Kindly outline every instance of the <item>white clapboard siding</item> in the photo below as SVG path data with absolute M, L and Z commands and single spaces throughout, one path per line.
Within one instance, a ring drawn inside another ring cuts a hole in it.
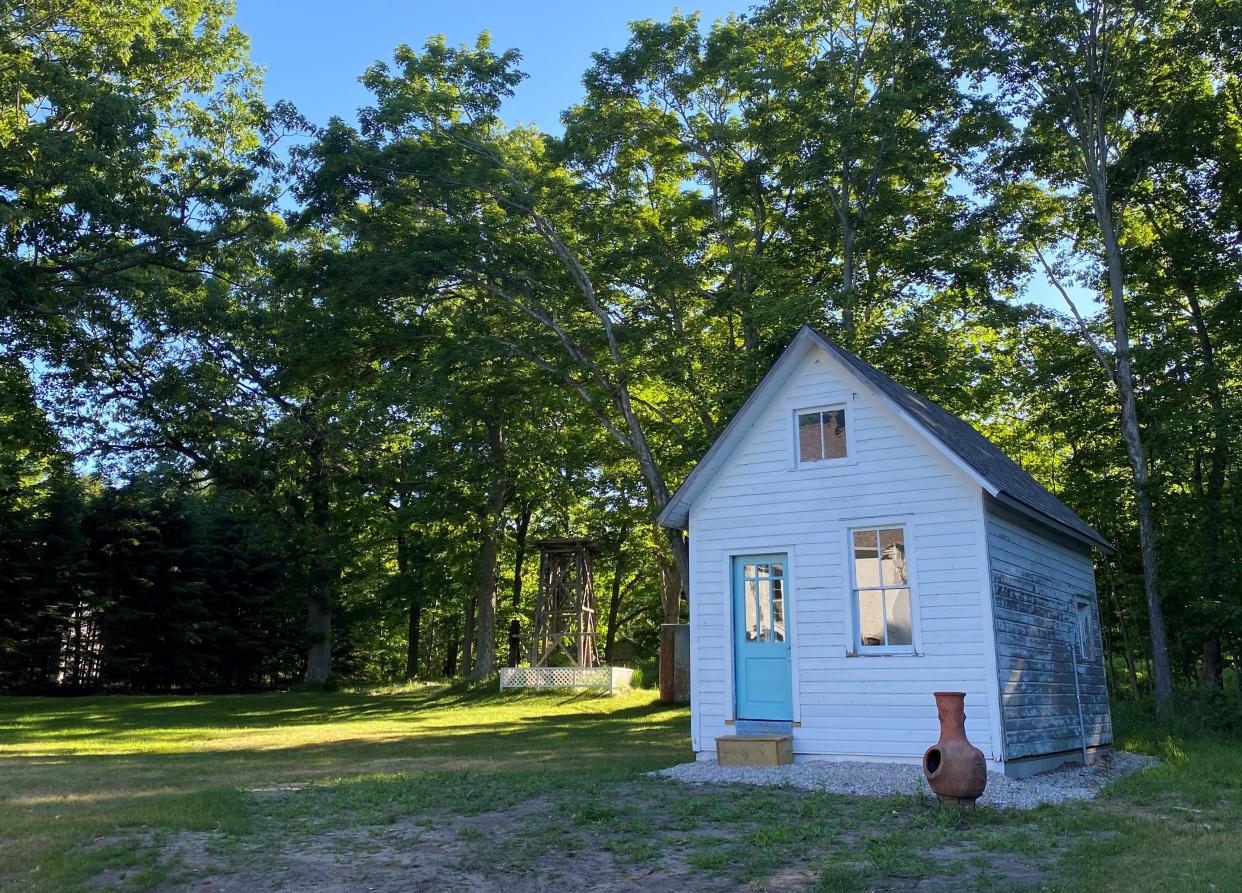
M 999 743 L 992 734 L 998 698 L 990 624 L 980 488 L 839 366 L 838 362 L 816 347 L 802 360 L 712 481 L 690 507 L 693 744 L 701 756 L 709 756 L 717 736 L 729 734 L 733 708 L 730 555 L 789 550 L 790 602 L 794 666 L 794 748 L 798 755 L 918 760 L 939 732 L 932 691 L 966 691 L 967 734 L 991 759 L 1000 760 Z M 917 655 L 851 656 L 852 628 L 846 529 L 873 521 L 905 521 L 915 601 Z M 848 463 L 798 469 L 794 460 L 793 412 L 798 409 L 847 400 Z

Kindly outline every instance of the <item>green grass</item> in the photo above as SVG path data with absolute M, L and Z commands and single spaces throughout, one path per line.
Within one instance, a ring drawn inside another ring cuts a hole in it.
M 283 872 L 281 847 L 320 846 L 327 864 L 380 864 L 429 840 L 457 860 L 454 866 L 498 883 L 587 859 L 595 872 L 651 872 L 693 890 L 695 878 L 764 890 L 796 873 L 800 885 L 822 890 L 910 889 L 921 881 L 935 889 L 1155 890 L 1242 890 L 1242 849 L 1233 840 L 1242 824 L 1242 748 L 1229 738 L 1157 727 L 1138 715 L 1117 714 L 1122 746 L 1159 754 L 1163 765 L 1114 784 L 1098 802 L 1020 812 L 941 810 L 924 798 L 865 799 L 773 789 L 692 789 L 643 777 L 644 771 L 689 759 L 687 711 L 657 704 L 651 691 L 637 691 L 612 698 L 552 693 L 517 695 L 463 687 L 428 687 L 369 694 L 294 694 L 178 698 L 0 699 L 0 890 L 156 889 L 177 887 L 188 839 L 201 849 L 195 871 Z M 490 847 L 497 825 L 505 827 L 505 846 Z
M 504 695 L 458 687 L 428 687 L 382 694 L 283 694 L 178 698 L 118 697 L 72 699 L 0 698 L 0 889 L 72 890 L 105 869 L 149 868 L 150 859 L 108 841 L 127 829 L 150 828 L 171 831 L 220 831 L 239 838 L 254 832 L 254 789 L 317 780 L 339 794 L 339 806 L 366 822 L 398 805 L 416 808 L 432 773 L 457 773 L 464 782 L 446 787 L 443 808 L 466 811 L 490 805 L 493 786 L 468 783 L 505 770 L 523 770 L 501 786 L 501 801 L 515 801 L 556 773 L 626 770 L 633 773 L 686 759 L 686 710 L 662 708 L 646 690 L 609 699 L 570 694 Z M 339 783 L 371 774 L 374 780 Z M 390 786 L 402 789 L 394 802 Z

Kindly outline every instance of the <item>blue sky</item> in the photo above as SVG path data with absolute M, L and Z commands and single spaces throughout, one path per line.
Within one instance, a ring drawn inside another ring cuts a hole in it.
M 450 44 L 472 43 L 483 30 L 491 32 L 493 49 L 517 48 L 523 55 L 522 67 L 529 75 L 505 111 L 509 123 L 533 123 L 548 131 L 559 131 L 559 113 L 581 97 L 581 76 L 591 63 L 591 54 L 601 49 L 619 49 L 627 43 L 629 21 L 648 19 L 665 20 L 678 8 L 687 13 L 697 10 L 709 21 L 747 10 L 749 3 L 703 2 L 679 5 L 671 0 L 578 0 L 441 0 L 300 0 L 294 4 L 272 0 L 237 0 L 237 24 L 251 37 L 253 61 L 266 68 L 265 93 L 269 100 L 290 99 L 313 123 L 322 124 L 333 114 L 352 120 L 354 111 L 368 102 L 368 94 L 356 80 L 375 60 L 390 60 L 394 46 L 403 43 L 420 47 L 431 35 L 444 34 Z
M 504 111 L 508 122 L 534 124 L 547 131 L 560 131 L 559 114 L 582 97 L 581 76 L 591 63 L 591 54 L 602 49 L 620 50 L 628 40 L 628 22 L 646 19 L 667 20 L 677 8 L 686 13 L 698 11 L 706 22 L 747 11 L 750 2 L 715 0 L 679 4 L 670 0 L 506 0 L 296 0 L 237 0 L 237 24 L 251 38 L 251 59 L 266 69 L 264 93 L 269 101 L 290 100 L 315 124 L 324 124 L 334 114 L 353 122 L 356 110 L 369 102 L 369 95 L 357 79 L 376 60 L 390 60 L 394 46 L 404 43 L 420 47 L 430 35 L 444 34 L 451 44 L 472 43 L 482 31 L 490 31 L 493 49 L 518 48 L 527 76 Z M 1064 311 L 1061 299 L 1039 275 L 1032 277 L 1028 298 Z M 1089 293 L 1072 290 L 1085 313 L 1095 303 Z

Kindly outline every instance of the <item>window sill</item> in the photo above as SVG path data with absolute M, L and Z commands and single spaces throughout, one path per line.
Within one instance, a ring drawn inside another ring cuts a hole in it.
M 846 457 L 841 458 L 826 459 L 802 462 L 797 462 L 789 469 L 792 471 L 797 471 L 856 465 L 858 461 L 852 457 Z
M 891 649 L 871 649 L 863 650 L 855 648 L 846 650 L 846 657 L 921 657 L 925 654 L 911 649 L 903 649 L 899 650 Z

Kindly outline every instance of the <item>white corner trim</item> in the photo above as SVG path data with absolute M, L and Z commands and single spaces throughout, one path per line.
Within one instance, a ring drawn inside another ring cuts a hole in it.
M 692 512 L 687 514 L 687 526 L 689 530 L 689 565 L 691 569 L 688 575 L 687 586 L 687 607 L 689 615 L 690 669 L 689 689 L 690 705 L 690 733 L 692 749 L 700 752 L 700 721 L 697 706 L 701 701 L 696 690 L 701 678 L 698 665 L 700 651 L 699 636 L 700 622 L 696 622 L 696 618 L 700 616 L 700 608 L 696 603 L 694 560 L 695 539 L 694 534 L 694 516 Z
M 985 666 L 989 679 L 987 689 L 990 693 L 988 706 L 992 743 L 991 748 L 992 758 L 1002 763 L 1006 759 L 1001 700 L 1001 693 L 994 610 L 994 598 L 987 527 L 987 510 L 983 492 L 980 491 L 977 502 L 979 514 L 976 524 L 977 550 L 983 611 L 983 639 Z

